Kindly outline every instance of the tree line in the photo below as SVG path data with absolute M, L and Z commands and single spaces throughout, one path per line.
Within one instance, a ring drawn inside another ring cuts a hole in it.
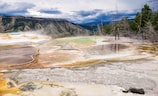
M 103 29 L 103 33 L 106 34 L 115 35 L 113 36 L 116 36 L 114 37 L 119 39 L 119 36 L 123 36 L 132 37 L 140 38 L 144 40 L 149 40 L 154 43 L 158 42 L 158 11 L 153 11 L 150 7 L 149 5 L 145 4 L 143 8 L 142 8 L 140 12 L 137 12 L 135 18 L 131 20 L 128 19 L 128 17 L 123 17 L 120 21 L 116 21 L 110 24 L 106 25 L 104 25 Z

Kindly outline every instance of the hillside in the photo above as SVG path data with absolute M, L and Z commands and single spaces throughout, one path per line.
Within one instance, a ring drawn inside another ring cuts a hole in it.
M 0 33 L 11 32 L 26 31 L 30 31 L 39 30 L 43 33 L 47 35 L 51 35 L 53 37 L 61 37 L 65 36 L 80 35 L 84 35 L 88 34 L 88 30 L 87 30 L 80 26 L 72 23 L 68 21 L 61 19 L 42 18 L 27 17 L 17 16 L 0 16 Z

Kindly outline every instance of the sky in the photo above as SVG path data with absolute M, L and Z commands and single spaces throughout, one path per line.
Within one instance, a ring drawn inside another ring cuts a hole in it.
M 129 16 L 127 17 L 132 18 L 134 17 L 136 12 L 140 10 L 143 6 L 143 5 L 147 3 L 148 0 L 0 0 L 0 14 L 18 15 L 35 17 L 54 18 L 59 18 L 66 19 L 75 23 L 83 23 L 92 22 L 99 19 L 96 18 L 98 18 L 107 21 L 110 19 L 111 14 L 119 14 L 120 18 L 122 16 Z

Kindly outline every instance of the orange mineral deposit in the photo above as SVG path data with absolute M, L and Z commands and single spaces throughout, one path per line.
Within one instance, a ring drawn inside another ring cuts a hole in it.
M 4 75 L 0 73 L 0 96 L 4 96 L 6 94 L 16 94 L 20 92 L 19 88 L 15 88 L 17 87 L 13 88 L 8 88 L 8 80 L 4 78 Z

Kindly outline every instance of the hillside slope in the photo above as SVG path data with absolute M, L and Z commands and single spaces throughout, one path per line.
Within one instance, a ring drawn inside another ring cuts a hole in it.
M 42 18 L 27 17 L 17 16 L 0 16 L 0 33 L 10 32 L 27 31 L 42 30 L 43 33 L 47 35 L 51 35 L 53 37 L 61 37 L 65 36 L 80 35 L 87 35 L 89 31 L 78 25 L 72 23 L 68 21 L 62 19 L 58 19 Z

